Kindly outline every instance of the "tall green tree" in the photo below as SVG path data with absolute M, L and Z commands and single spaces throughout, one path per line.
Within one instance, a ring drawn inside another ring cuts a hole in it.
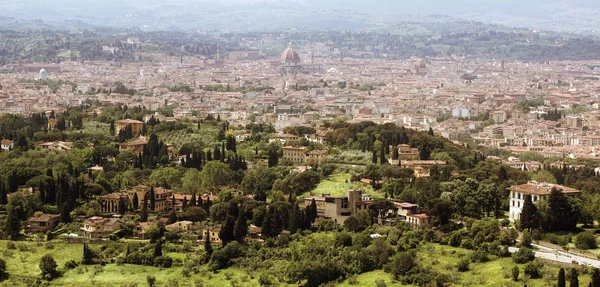
M 234 239 L 239 242 L 242 243 L 244 240 L 248 232 L 247 217 L 246 213 L 242 211 L 240 211 L 237 218 L 235 222 L 234 233 Z
M 272 217 L 272 208 L 268 207 L 262 223 L 262 227 L 261 234 L 264 238 L 268 238 L 272 237 L 273 230 L 274 230 L 273 226 Z
M 520 226 L 519 226 L 521 230 L 530 229 L 536 229 L 540 227 L 540 216 L 537 210 L 537 207 L 532 203 L 531 195 L 527 194 L 525 196 L 523 205 L 520 216 Z
M 570 269 L 569 278 L 569 287 L 579 287 L 578 273 L 576 268 L 572 268 Z
M 566 287 L 566 283 L 565 272 L 564 268 L 561 267 L 559 270 L 558 277 L 557 287 Z
M 150 206 L 150 210 L 153 211 L 155 210 L 156 201 L 154 189 L 153 185 L 150 189 L 149 194 Z
M 8 200 L 6 187 L 2 181 L 0 181 L 0 205 L 4 205 L 8 203 Z
M 196 194 L 195 192 L 194 192 L 190 201 L 190 206 L 195 206 L 197 205 Z
M 600 287 L 600 271 L 598 268 L 594 268 L 593 272 L 592 273 L 590 285 L 592 287 Z
M 234 232 L 235 228 L 236 219 L 231 215 L 227 215 L 225 222 L 221 225 L 221 228 L 219 232 L 219 236 L 222 242 L 223 246 L 225 246 L 229 243 L 235 240 Z
M 139 199 L 137 195 L 137 191 L 136 193 L 134 193 L 132 201 L 132 205 L 134 210 L 137 211 L 139 207 Z
M 148 198 L 147 193 L 144 197 L 142 205 L 142 208 L 140 216 L 140 222 L 147 222 L 148 220 Z
M 277 152 L 271 149 L 269 149 L 268 154 L 268 167 L 273 167 L 277 165 L 279 160 L 278 157 Z
M 311 223 L 314 223 L 318 216 L 318 212 L 316 202 L 314 198 L 311 200 L 310 211 L 310 215 Z

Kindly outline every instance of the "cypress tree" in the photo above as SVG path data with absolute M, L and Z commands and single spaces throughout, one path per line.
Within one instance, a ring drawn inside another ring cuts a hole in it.
M 271 208 L 267 208 L 267 210 L 262 223 L 262 228 L 261 233 L 262 237 L 267 238 L 271 237 L 271 235 L 273 227 L 272 225 L 273 225 L 271 218 L 271 212 L 272 214 Z
M 269 149 L 268 156 L 268 167 L 272 167 L 277 165 L 278 163 L 278 156 L 275 150 Z
M 386 162 L 385 155 L 385 150 L 383 146 L 382 147 L 380 150 L 380 156 L 379 154 L 380 160 L 380 164 L 382 165 Z
M 148 218 L 148 200 L 147 195 L 145 195 L 143 200 L 142 209 L 140 217 L 140 221 L 143 222 L 147 222 Z
M 46 193 L 44 183 L 44 179 L 40 180 L 38 188 L 39 188 L 39 198 L 41 203 L 44 204 L 46 203 Z M 0 189 L 0 204 L 2 204 L 2 192 Z M 0 181 L 0 185 L 2 184 Z
M 524 199 L 523 207 L 520 216 L 520 230 L 531 229 L 536 229 L 540 227 L 539 215 L 537 211 L 537 207 L 532 203 L 531 195 L 527 194 Z
M 372 162 L 373 164 L 377 164 L 377 156 L 376 151 L 374 148 L 372 151 Z
M 156 199 L 155 196 L 154 188 L 152 187 L 151 186 L 150 193 L 150 210 L 153 211 L 155 210 Z
M 0 204 L 3 205 L 7 204 L 8 203 L 6 187 L 3 182 L 0 182 Z
M 196 193 L 194 192 L 190 201 L 190 206 L 195 206 L 197 205 L 196 198 Z
M 314 198 L 313 198 L 311 202 L 310 209 L 311 214 L 310 212 L 311 223 L 314 223 L 318 216 L 316 202 Z
M 299 206 L 295 204 L 292 209 L 289 216 L 289 220 L 288 229 L 292 235 L 293 234 L 296 233 L 298 229 L 300 229 L 302 225 L 301 224 L 301 214 Z
M 592 275 L 592 279 L 590 283 L 591 287 L 600 287 L 600 271 L 598 268 L 594 268 Z
M 158 240 L 155 245 L 154 248 L 153 252 L 153 256 L 154 258 L 162 256 L 162 240 Z
M 221 153 L 217 145 L 215 145 L 213 153 L 214 159 L 215 160 L 220 160 L 221 158 Z
M 204 242 L 204 248 L 206 253 L 210 258 L 210 254 L 211 256 L 213 252 L 212 246 L 210 242 L 210 230 L 207 229 L 206 236 Z
M 557 287 L 566 287 L 565 272 L 564 268 L 561 267 L 558 274 L 558 280 Z
M 183 210 L 187 209 L 188 204 L 187 197 L 188 196 L 184 196 L 184 197 L 182 205 L 182 211 L 185 211 Z
M 569 287 L 579 287 L 578 274 L 577 270 L 575 268 L 571 268 L 570 270 L 569 283 Z
M 197 201 L 196 206 L 200 207 L 204 209 L 204 205 L 203 200 L 201 195 L 199 195 L 197 199 Z
M 169 224 L 173 224 L 173 223 L 177 222 L 178 219 L 177 218 L 176 212 L 173 210 L 171 210 L 169 214 L 168 221 L 167 223 Z
M 235 222 L 234 231 L 234 236 L 235 240 L 241 243 L 243 242 L 246 236 L 248 231 L 247 218 L 246 213 L 242 211 L 240 211 Z
M 137 195 L 137 193 L 134 193 L 133 199 L 132 200 L 132 204 L 133 210 L 138 210 L 139 206 L 139 199 Z
M 122 215 L 124 215 L 126 213 L 127 209 L 126 203 L 124 198 L 122 197 L 119 198 L 118 207 L 118 213 Z
M 434 136 L 434 133 L 432 127 L 429 127 L 429 129 L 428 134 L 432 136 Z
M 235 239 L 234 235 L 234 231 L 236 222 L 235 218 L 231 215 L 227 215 L 225 222 L 221 225 L 221 230 L 220 228 L 219 236 L 222 242 L 223 246 L 226 246 L 227 244 Z

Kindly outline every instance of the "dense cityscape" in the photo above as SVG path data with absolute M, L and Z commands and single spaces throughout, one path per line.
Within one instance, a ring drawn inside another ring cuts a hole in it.
M 111 28 L 70 31 L 32 28 L 40 21 L 10 20 L 5 27 L 22 21 L 23 29 L 0 28 L 0 286 L 548 286 L 600 286 L 600 252 L 597 235 L 600 217 L 600 92 L 600 41 L 590 36 L 454 20 L 445 27 L 427 20 L 397 24 L 398 33 L 315 31 L 239 32 L 159 32 Z M 428 30 L 411 36 L 407 29 Z

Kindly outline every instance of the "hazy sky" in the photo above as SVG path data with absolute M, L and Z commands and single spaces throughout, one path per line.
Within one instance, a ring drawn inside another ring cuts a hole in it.
M 251 22 L 253 16 L 264 22 L 272 18 L 275 22 L 282 18 L 287 21 L 293 17 L 300 19 L 310 19 L 316 11 L 329 10 L 355 11 L 376 16 L 403 15 L 442 15 L 494 22 L 510 25 L 561 25 L 579 22 L 577 29 L 588 26 L 600 26 L 600 0 L 416 0 L 234 0 L 19 0 L 0 0 L 0 16 L 28 19 L 56 20 L 77 19 L 88 23 L 102 25 L 145 25 L 150 21 L 166 25 L 191 19 L 207 19 L 206 26 L 221 21 L 220 26 L 227 25 L 225 17 L 237 13 L 238 18 L 247 19 Z M 221 18 L 210 19 L 219 13 Z

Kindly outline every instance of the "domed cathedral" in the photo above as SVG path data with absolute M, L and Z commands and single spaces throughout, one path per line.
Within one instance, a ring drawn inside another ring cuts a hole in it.
M 282 74 L 287 75 L 294 75 L 302 72 L 302 68 L 301 61 L 299 54 L 293 49 L 290 42 L 287 47 L 282 53 L 280 58 L 282 66 Z
M 427 72 L 427 68 L 425 62 L 421 59 L 419 59 L 415 61 L 413 68 L 415 70 L 413 70 L 415 74 L 426 74 Z

